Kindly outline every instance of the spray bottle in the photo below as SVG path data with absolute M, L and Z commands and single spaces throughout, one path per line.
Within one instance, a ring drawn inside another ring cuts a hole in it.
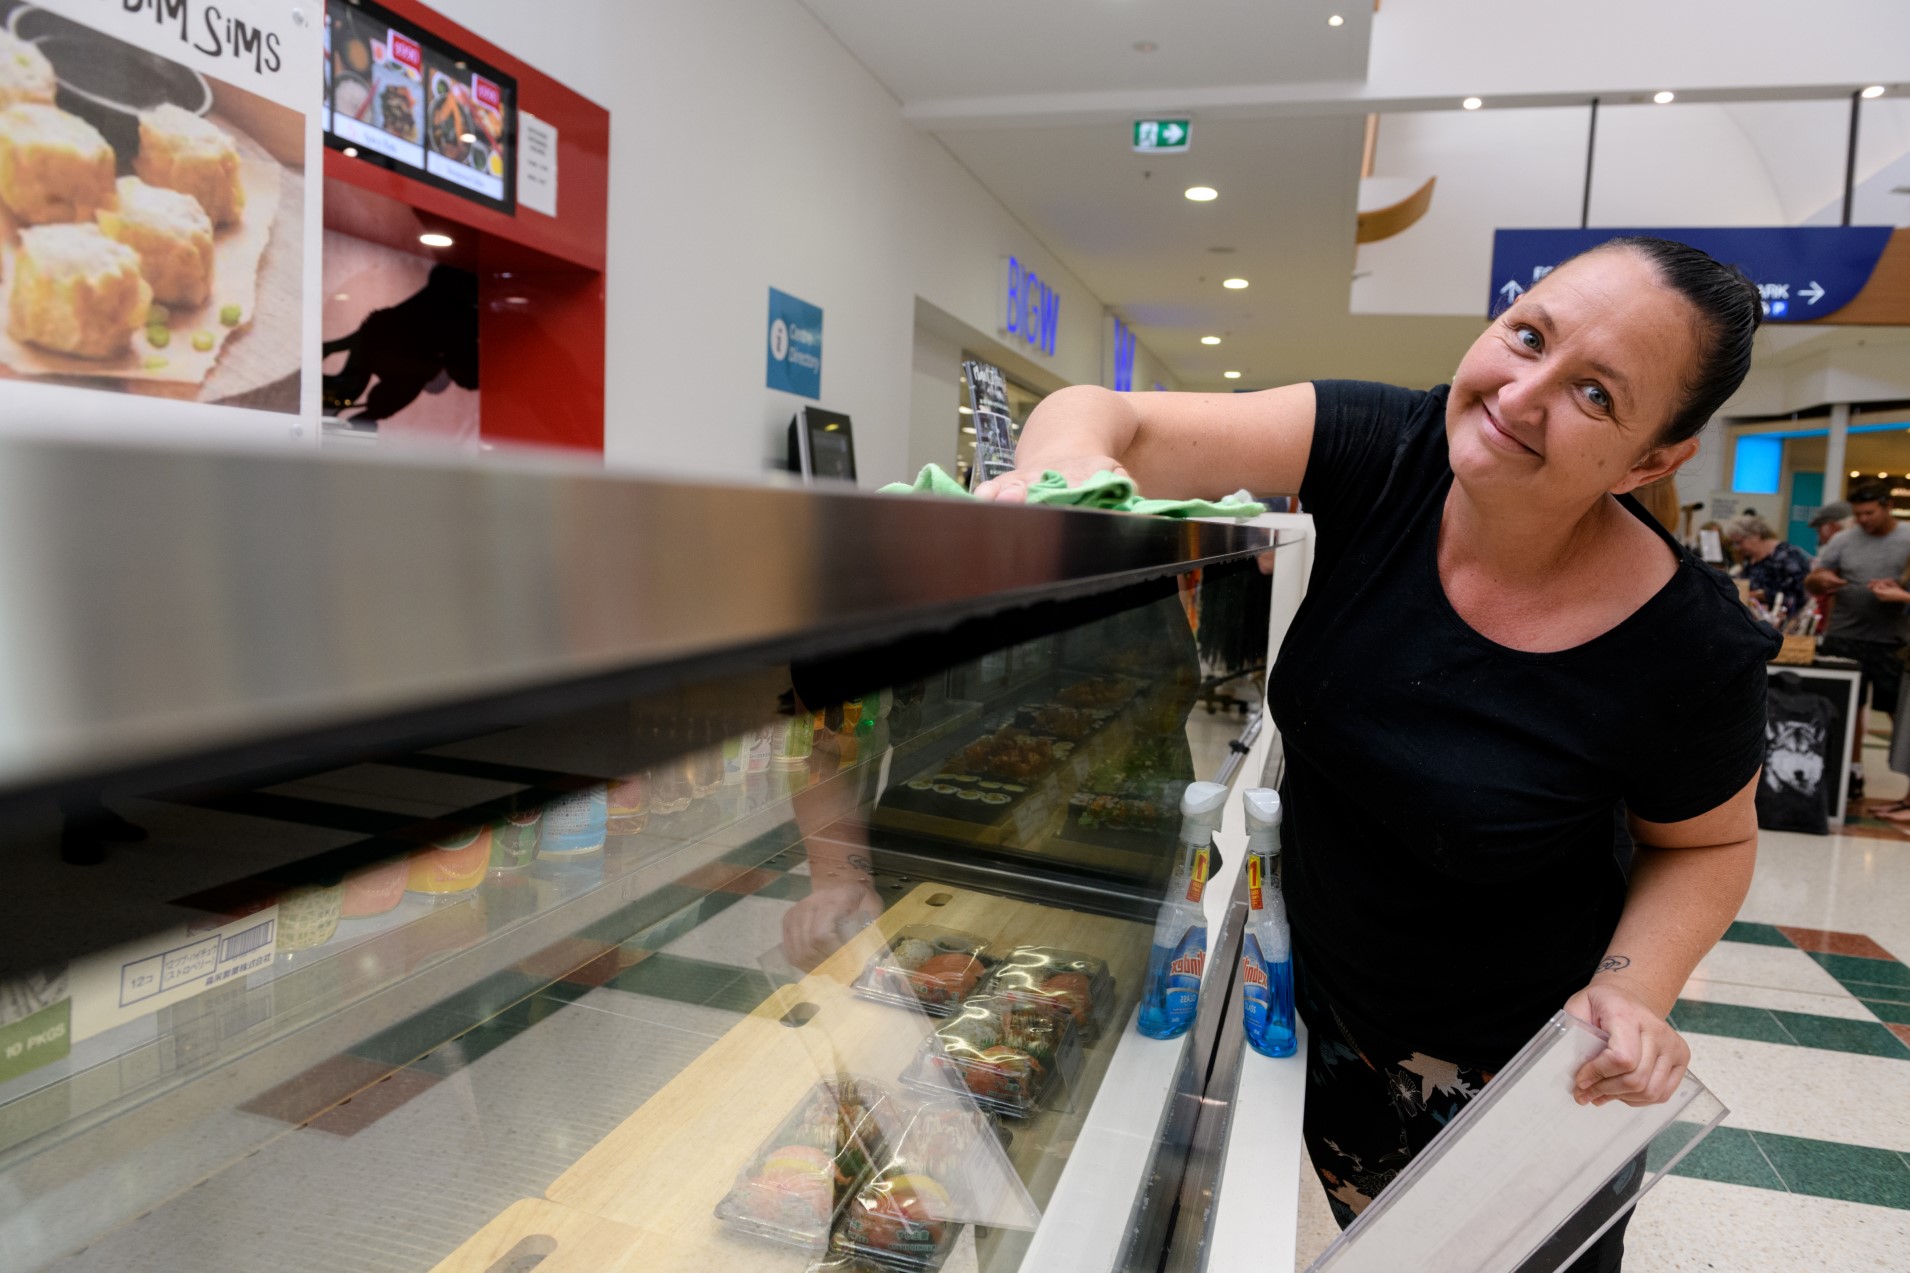
M 1207 782 L 1190 782 L 1182 798 L 1177 864 L 1157 918 L 1138 1020 L 1138 1031 L 1151 1038 L 1168 1039 L 1182 1035 L 1194 1022 L 1207 950 L 1207 922 L 1201 900 L 1207 882 L 1220 860 L 1213 841 L 1228 790 L 1224 785 Z
M 1296 1051 L 1290 930 L 1276 867 L 1282 809 L 1277 792 L 1259 787 L 1243 793 L 1249 839 L 1248 856 L 1249 913 L 1240 970 L 1243 993 L 1244 1029 L 1250 1046 L 1269 1057 L 1288 1057 Z

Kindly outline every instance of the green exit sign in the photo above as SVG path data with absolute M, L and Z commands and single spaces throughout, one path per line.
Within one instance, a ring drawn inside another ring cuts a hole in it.
M 1186 119 L 1165 119 L 1161 120 L 1136 120 L 1133 126 L 1133 151 L 1146 153 L 1181 152 L 1188 150 L 1191 140 L 1191 121 Z

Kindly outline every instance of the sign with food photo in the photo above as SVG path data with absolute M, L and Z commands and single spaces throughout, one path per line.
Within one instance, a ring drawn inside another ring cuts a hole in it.
M 0 393 L 11 383 L 81 388 L 294 415 L 307 412 L 308 237 L 317 231 L 306 183 L 309 114 L 285 103 L 296 87 L 292 47 L 316 43 L 317 31 L 298 29 L 290 7 L 247 0 L 90 4 L 80 0 L 0 1 L 0 310 Z
M 326 0 L 324 126 L 328 144 L 354 158 L 387 167 L 504 212 L 514 212 L 515 81 L 468 54 L 407 25 L 403 20 L 367 0 Z

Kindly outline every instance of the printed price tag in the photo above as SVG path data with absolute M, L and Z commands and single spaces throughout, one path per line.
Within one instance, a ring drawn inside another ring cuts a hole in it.
M 276 952 L 277 905 L 211 927 L 185 926 L 137 943 L 108 950 L 75 962 L 70 969 L 73 1038 L 81 1040 L 187 999 L 213 987 L 270 965 Z
M 1209 849 L 1203 848 L 1196 853 L 1186 899 L 1193 902 L 1200 902 L 1204 891 L 1204 887 L 1209 875 Z

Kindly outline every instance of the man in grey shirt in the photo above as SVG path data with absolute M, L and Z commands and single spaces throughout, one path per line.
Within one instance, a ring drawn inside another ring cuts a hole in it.
M 1901 579 L 1910 560 L 1910 529 L 1891 514 L 1888 488 L 1864 484 L 1848 495 L 1853 524 L 1829 539 L 1804 585 L 1813 594 L 1835 596 L 1822 648 L 1823 653 L 1855 659 L 1861 668 L 1863 682 L 1857 717 L 1853 724 L 1853 797 L 1861 794 L 1861 748 L 1865 700 L 1879 711 L 1896 713 L 1903 665 L 1898 656 L 1904 637 L 1906 605 L 1882 600 L 1873 595 L 1870 584 Z

